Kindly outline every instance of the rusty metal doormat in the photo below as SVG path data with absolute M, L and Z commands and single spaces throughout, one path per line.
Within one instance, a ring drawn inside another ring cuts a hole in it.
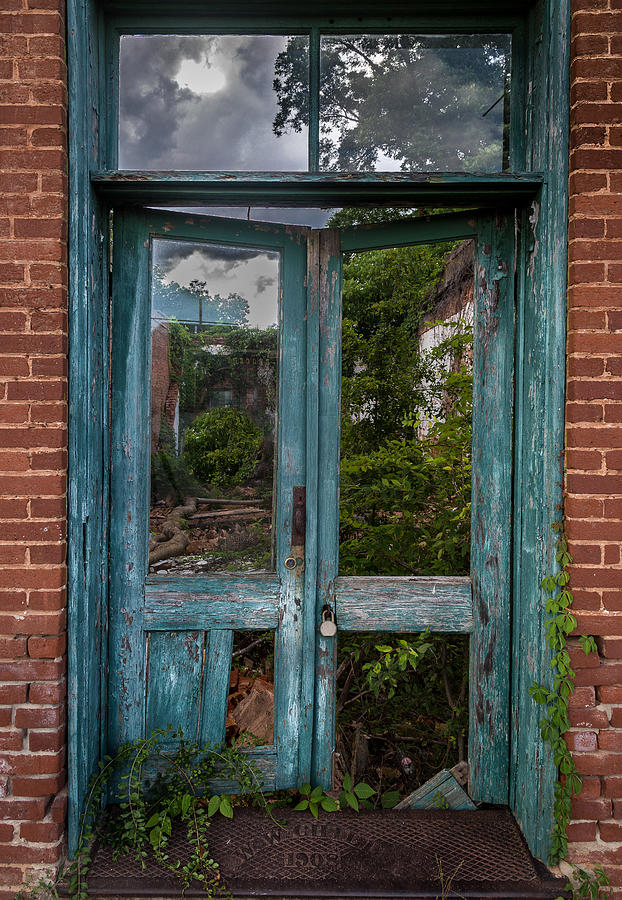
M 287 822 L 283 828 L 257 809 L 236 809 L 234 819 L 214 818 L 208 834 L 210 853 L 219 864 L 223 884 L 235 897 L 309 897 L 524 898 L 554 898 L 563 893 L 563 882 L 553 878 L 542 865 L 534 861 L 510 812 L 503 810 L 453 811 L 389 811 L 324 813 L 317 822 L 307 813 L 276 810 L 278 819 Z M 111 850 L 102 844 L 95 849 L 88 878 L 90 896 L 179 897 L 180 889 L 178 879 L 151 862 L 143 871 L 131 856 L 113 862 Z M 187 860 L 189 852 L 183 829 L 174 830 L 168 850 L 170 859 Z M 186 897 L 206 896 L 198 886 L 187 890 Z

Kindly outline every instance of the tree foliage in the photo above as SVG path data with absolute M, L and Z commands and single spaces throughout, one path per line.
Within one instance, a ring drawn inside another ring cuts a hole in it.
M 509 50 L 507 36 L 455 35 L 339 35 L 322 38 L 320 80 L 320 169 L 354 171 L 379 169 L 471 171 L 497 171 L 502 167 L 504 111 L 503 99 L 509 88 L 507 65 Z M 274 86 L 279 107 L 273 126 L 277 136 L 289 130 L 300 131 L 308 119 L 308 58 L 300 51 L 301 37 L 292 37 L 276 61 Z

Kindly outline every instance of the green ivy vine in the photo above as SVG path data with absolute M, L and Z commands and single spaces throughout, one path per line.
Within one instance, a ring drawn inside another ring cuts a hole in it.
M 546 628 L 547 643 L 552 651 L 551 666 L 553 674 L 552 687 L 534 681 L 529 690 L 530 695 L 543 709 L 543 716 L 540 722 L 540 732 L 543 740 L 550 745 L 559 775 L 554 787 L 554 820 L 549 860 L 552 866 L 565 859 L 568 851 L 567 826 L 571 820 L 571 798 L 580 792 L 582 781 L 564 737 L 570 727 L 568 711 L 569 697 L 573 693 L 575 676 L 567 646 L 568 637 L 576 629 L 577 621 L 571 610 L 573 599 L 569 586 L 570 577 L 568 569 L 572 561 L 563 525 L 560 521 L 552 526 L 556 533 L 555 556 L 559 571 L 544 578 L 541 585 L 547 596 L 545 607 L 547 615 Z M 599 865 L 590 873 L 576 867 L 568 887 L 576 898 L 597 898 L 602 887 L 609 885 L 609 876 Z M 598 651 L 593 636 L 578 636 L 585 655 Z

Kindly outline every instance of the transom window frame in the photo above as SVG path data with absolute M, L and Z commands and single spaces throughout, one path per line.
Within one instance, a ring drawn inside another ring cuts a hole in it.
M 525 12 L 521 3 L 499 17 L 492 2 L 482 0 L 477 7 L 449 0 L 441 8 L 418 5 L 419 16 L 408 15 L 409 2 L 391 8 L 388 16 L 367 15 L 368 4 L 357 4 L 358 15 L 347 14 L 347 5 L 318 4 L 320 15 L 304 24 L 317 32 L 322 20 L 330 34 L 339 28 L 360 32 L 498 32 L 510 27 L 513 33 L 512 98 L 510 172 L 499 175 L 412 173 L 327 174 L 323 173 L 130 173 L 107 168 L 111 157 L 111 114 L 106 49 L 106 28 L 165 28 L 168 33 L 215 31 L 215 21 L 228 33 L 271 33 L 278 27 L 291 34 L 296 17 L 279 15 L 276 3 L 235 3 L 208 16 L 196 15 L 202 4 L 189 0 L 171 10 L 166 2 L 135 0 L 128 14 L 127 5 L 112 1 L 100 7 L 96 0 L 68 0 L 68 55 L 70 106 L 70 271 L 69 550 L 69 840 L 75 846 L 81 803 L 90 773 L 100 756 L 106 673 L 106 626 L 108 454 L 108 252 L 107 229 L 110 208 L 117 203 L 245 205 L 333 205 L 516 206 L 517 267 L 515 276 L 517 297 L 513 535 L 512 709 L 511 806 L 535 855 L 545 859 L 549 841 L 555 770 L 538 732 L 539 711 L 527 695 L 532 679 L 546 679 L 549 655 L 545 640 L 541 577 L 555 566 L 550 531 L 561 497 L 560 461 L 563 444 L 568 106 L 568 54 L 570 15 L 568 0 L 538 0 Z M 91 644 L 84 654 L 85 634 Z
M 106 112 L 107 134 L 104 163 L 105 168 L 118 169 L 119 76 L 120 40 L 123 35 L 248 35 L 307 36 L 309 40 L 309 104 L 307 173 L 322 173 L 319 156 L 320 138 L 320 96 L 321 38 L 325 36 L 354 35 L 396 35 L 404 33 L 427 35 L 458 34 L 480 35 L 506 33 L 511 35 L 511 86 L 517 85 L 510 93 L 510 138 L 507 171 L 522 169 L 522 143 L 511 136 L 520 134 L 524 108 L 523 92 L 525 51 L 524 22 L 513 14 L 498 16 L 484 27 L 476 17 L 465 18 L 456 29 L 448 30 L 446 18 L 423 19 L 383 17 L 349 19 L 342 17 L 333 20 L 312 18 L 305 20 L 282 17 L 256 24 L 254 20 L 242 19 L 237 25 L 223 24 L 222 19 L 187 17 L 176 18 L 172 30 L 170 17 L 152 16 L 147 19 L 128 14 L 109 18 L 105 32 L 105 52 L 106 82 L 109 86 L 106 96 Z M 419 26 L 415 31 L 413 21 Z

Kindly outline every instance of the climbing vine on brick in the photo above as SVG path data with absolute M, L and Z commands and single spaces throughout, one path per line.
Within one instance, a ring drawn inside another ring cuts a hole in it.
M 570 821 L 572 797 L 580 792 L 582 781 L 564 737 L 570 726 L 568 711 L 569 697 L 573 693 L 575 676 L 567 646 L 568 636 L 576 629 L 577 621 L 571 611 L 573 597 L 568 585 L 570 577 L 568 568 L 572 561 L 562 522 L 557 522 L 552 526 L 557 535 L 555 559 L 559 566 L 559 571 L 544 578 L 541 585 L 547 596 L 545 608 L 547 613 L 546 629 L 547 643 L 552 651 L 551 665 L 554 679 L 550 688 L 534 681 L 530 688 L 530 696 L 543 707 L 543 716 L 540 722 L 541 736 L 551 747 L 559 775 L 554 788 L 554 821 L 549 861 L 553 865 L 564 859 L 568 851 L 567 827 Z M 601 886 L 609 884 L 609 878 L 601 867 L 596 867 L 592 875 L 576 868 L 575 885 L 569 885 L 576 897 L 597 897 Z M 585 655 L 598 651 L 593 636 L 578 636 Z

